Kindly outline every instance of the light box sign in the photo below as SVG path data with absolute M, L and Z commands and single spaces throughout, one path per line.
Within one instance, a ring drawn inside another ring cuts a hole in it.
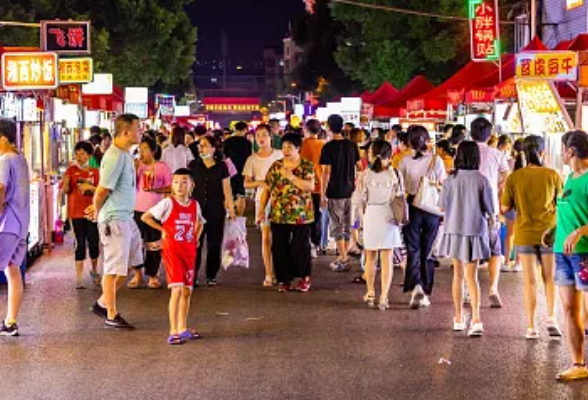
M 125 103 L 125 109 L 124 107 L 125 113 L 137 115 L 140 119 L 144 119 L 148 118 L 148 105 L 145 103 Z
M 2 72 L 2 84 L 5 90 L 36 90 L 55 89 L 58 85 L 58 59 L 56 53 L 28 52 L 19 52 L 17 53 L 4 53 L 2 56 L 1 68 Z
M 543 52 L 536 52 L 520 53 L 516 55 L 516 76 L 520 78 L 531 79 L 541 79 L 557 81 L 576 81 L 578 74 L 578 56 L 576 52 L 570 51 L 547 51 Z
M 571 10 L 582 6 L 584 5 L 584 0 L 566 0 L 566 8 L 567 10 Z
M 82 93 L 89 95 L 108 95 L 113 93 L 113 74 L 94 74 L 94 78 L 92 82 L 87 84 L 82 85 Z
M 86 21 L 41 21 L 41 49 L 44 51 L 52 51 L 61 54 L 89 54 L 91 50 L 90 33 L 91 35 L 90 22 Z
M 93 60 L 89 57 L 85 57 L 81 58 L 59 58 L 59 80 L 60 84 L 64 84 L 85 83 L 93 81 Z
M 126 87 L 125 90 L 125 101 L 128 103 L 148 103 L 148 88 L 144 87 Z
M 498 11 L 494 0 L 468 0 L 468 12 L 470 24 L 471 59 L 474 61 L 490 61 L 498 59 L 500 53 L 499 38 Z

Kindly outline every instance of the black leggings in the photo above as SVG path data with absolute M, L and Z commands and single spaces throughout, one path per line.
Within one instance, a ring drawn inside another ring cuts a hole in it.
M 90 258 L 91 260 L 98 259 L 99 255 L 99 234 L 97 224 L 85 218 L 80 218 L 76 219 L 70 219 L 75 237 L 75 261 L 84 261 L 86 258 L 86 243 L 88 246 Z
M 145 257 L 145 261 L 143 265 L 136 266 L 135 269 L 140 269 L 145 268 L 145 274 L 150 277 L 156 277 L 160 267 L 162 258 L 161 254 L 161 250 L 149 250 L 147 246 L 145 246 L 146 253 Z M 141 212 L 135 211 L 134 215 L 136 223 L 141 233 L 142 238 L 146 244 L 149 243 L 159 242 L 161 239 L 161 233 L 159 230 L 155 229 L 144 223 L 141 219 L 143 213 Z
M 214 210 L 217 212 L 205 210 L 203 214 L 204 219 L 206 220 L 197 250 L 196 271 L 198 273 L 201 263 L 203 246 L 205 242 L 207 246 L 206 251 L 206 278 L 209 280 L 216 279 L 221 266 L 221 257 L 222 245 L 226 215 L 225 210 Z

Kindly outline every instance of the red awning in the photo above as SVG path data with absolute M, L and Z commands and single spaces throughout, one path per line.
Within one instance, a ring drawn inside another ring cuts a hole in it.
M 403 113 L 407 101 L 415 97 L 431 91 L 435 86 L 422 75 L 419 75 L 414 78 L 390 100 L 374 108 L 374 116 L 379 117 L 401 117 Z
M 113 93 L 108 95 L 82 95 L 82 105 L 90 110 L 107 111 L 119 113 L 119 114 L 124 112 L 124 90 L 116 85 L 113 85 Z
M 368 96 L 364 98 L 364 95 L 362 95 L 362 101 L 369 104 L 378 105 L 384 103 L 388 101 L 396 95 L 399 91 L 392 85 L 388 82 L 384 82 L 373 94 Z

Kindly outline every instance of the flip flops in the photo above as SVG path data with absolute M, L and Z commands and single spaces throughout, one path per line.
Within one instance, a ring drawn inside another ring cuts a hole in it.
M 167 343 L 170 345 L 181 345 L 185 343 L 185 340 L 179 335 L 170 335 L 168 338 Z
M 189 329 L 179 334 L 179 337 L 184 340 L 186 341 L 191 340 L 197 340 L 202 339 L 202 336 L 199 334 L 193 329 Z

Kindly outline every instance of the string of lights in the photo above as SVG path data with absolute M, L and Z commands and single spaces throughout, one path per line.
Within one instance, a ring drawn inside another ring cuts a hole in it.
M 470 21 L 467 17 L 456 16 L 419 11 L 400 8 L 391 6 L 387 6 L 375 4 L 370 4 L 352 0 L 326 0 L 332 3 L 337 3 L 378 10 L 393 12 L 410 15 L 432 18 L 442 19 L 454 21 Z M 307 9 L 310 13 L 314 13 L 314 8 L 316 4 L 316 0 L 303 0 L 306 4 Z M 500 21 L 501 24 L 514 24 L 514 21 Z

